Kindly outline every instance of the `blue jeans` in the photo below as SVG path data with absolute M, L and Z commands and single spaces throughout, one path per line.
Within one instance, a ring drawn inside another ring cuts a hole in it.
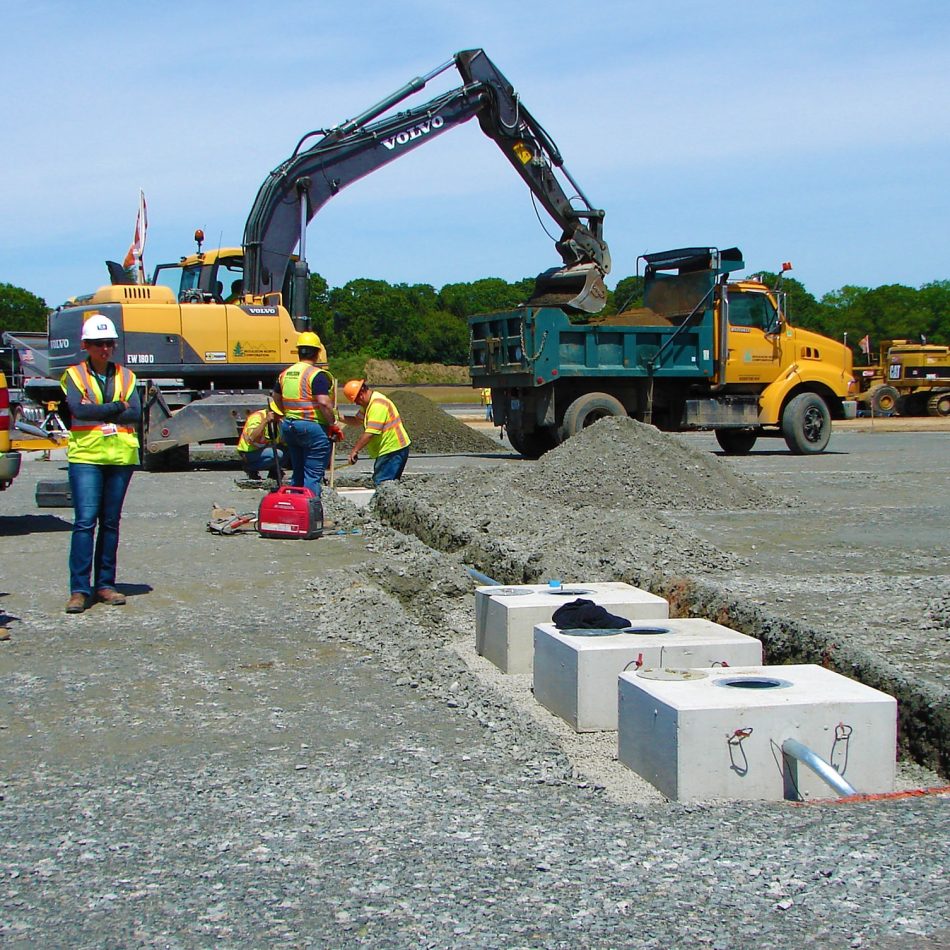
M 322 491 L 322 480 L 330 458 L 331 444 L 325 428 L 314 421 L 305 419 L 284 419 L 281 424 L 281 436 L 289 454 L 293 470 L 292 485 L 298 487 L 307 487 L 319 498 Z
M 383 482 L 391 480 L 399 480 L 405 468 L 409 455 L 409 446 L 380 456 L 374 462 L 373 482 L 377 486 Z
M 256 473 L 261 470 L 271 471 L 274 467 L 275 450 L 271 447 L 259 448 L 240 454 L 243 470 L 248 473 Z M 286 469 L 288 458 L 286 449 L 278 446 L 279 459 L 281 470 Z
M 68 470 L 74 510 L 74 519 L 69 556 L 70 592 L 88 595 L 101 589 L 115 590 L 119 525 L 124 500 L 134 469 L 132 465 L 100 465 L 88 463 L 69 463 Z

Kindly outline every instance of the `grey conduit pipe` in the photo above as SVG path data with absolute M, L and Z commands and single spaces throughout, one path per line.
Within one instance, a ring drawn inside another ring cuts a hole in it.
M 803 744 L 796 739 L 788 738 L 782 744 L 782 750 L 785 755 L 796 760 L 809 768 L 836 792 L 843 797 L 859 794 L 832 766 Z
M 471 567 L 467 567 L 466 570 L 471 577 L 485 586 L 501 586 L 501 582 L 490 577 L 482 573 Z

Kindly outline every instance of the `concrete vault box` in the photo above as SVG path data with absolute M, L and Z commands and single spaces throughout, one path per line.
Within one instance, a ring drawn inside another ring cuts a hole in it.
M 551 588 L 547 585 L 499 586 L 478 587 L 475 592 L 476 638 L 476 651 L 506 673 L 531 673 L 533 665 L 533 633 L 535 625 L 551 621 L 553 613 L 561 606 L 580 598 L 592 601 L 612 614 L 634 621 L 667 619 L 670 611 L 665 599 L 622 582 L 596 582 L 565 585 L 559 588 Z
M 859 793 L 892 792 L 895 779 L 897 705 L 895 698 L 817 665 L 796 665 L 792 666 L 758 666 L 682 671 L 662 669 L 621 673 L 619 680 L 618 759 L 671 799 L 681 801 L 710 800 L 790 800 L 837 797 L 835 791 L 807 767 L 782 753 L 782 743 L 794 738 L 831 765 Z
M 720 665 L 737 666 L 762 664 L 762 646 L 759 640 L 700 617 L 658 621 L 636 621 L 629 631 L 560 630 L 552 623 L 538 624 L 534 630 L 534 693 L 536 700 L 579 732 L 616 730 L 618 718 L 618 677 L 629 668 L 651 668 L 666 667 L 682 669 Z

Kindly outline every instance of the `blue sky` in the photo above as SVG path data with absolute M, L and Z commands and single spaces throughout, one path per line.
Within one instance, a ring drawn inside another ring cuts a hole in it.
M 614 261 L 608 285 L 634 272 L 638 254 L 686 245 L 740 246 L 750 272 L 793 261 L 793 275 L 817 296 L 845 285 L 919 284 L 950 278 L 950 6 L 940 0 L 785 2 L 546 2 L 451 4 L 440 2 L 194 2 L 179 8 L 101 0 L 94 4 L 39 1 L 4 6 L 5 51 L 0 63 L 4 105 L 4 142 L 0 188 L 0 281 L 24 287 L 53 305 L 108 282 L 105 259 L 122 259 L 131 239 L 140 187 L 149 204 L 147 270 L 192 251 L 194 228 L 205 230 L 207 246 L 240 244 L 247 215 L 261 182 L 308 130 L 340 124 L 465 48 L 483 47 L 560 147 L 566 166 L 594 205 L 606 210 L 604 233 Z M 494 276 L 516 281 L 561 262 L 535 215 L 528 189 L 473 120 L 342 191 L 311 221 L 306 240 L 310 266 L 336 287 L 357 276 L 435 285 Z M 453 68 L 406 104 L 417 104 L 461 82 Z

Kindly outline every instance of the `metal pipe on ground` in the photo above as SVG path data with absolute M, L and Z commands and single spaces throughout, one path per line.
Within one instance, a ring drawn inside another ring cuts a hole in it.
M 859 794 L 831 765 L 802 743 L 795 739 L 789 738 L 782 743 L 782 750 L 784 755 L 806 766 L 840 795 L 845 797 Z
M 466 567 L 468 574 L 474 579 L 484 586 L 501 586 L 501 582 L 490 577 L 482 573 L 471 567 Z

